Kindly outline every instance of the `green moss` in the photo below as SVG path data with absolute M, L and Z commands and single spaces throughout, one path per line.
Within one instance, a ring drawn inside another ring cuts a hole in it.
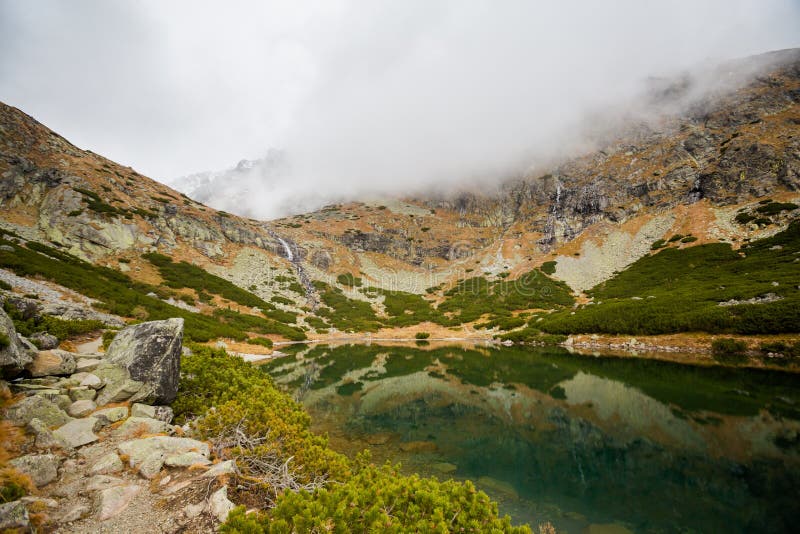
M 417 332 L 415 335 L 415 339 L 421 340 L 425 340 L 429 338 L 430 337 L 430 333 L 426 332 Z

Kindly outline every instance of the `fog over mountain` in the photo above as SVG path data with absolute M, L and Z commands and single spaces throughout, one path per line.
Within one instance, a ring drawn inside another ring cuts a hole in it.
M 792 0 L 676 2 L 560 2 L 556 4 L 525 2 L 358 2 L 346 0 L 311 2 L 226 2 L 223 8 L 211 2 L 60 2 L 37 0 L 26 2 L 0 1 L 0 100 L 24 109 L 73 140 L 186 191 L 190 186 L 176 177 L 230 168 L 244 158 L 253 161 L 228 172 L 191 177 L 204 188 L 205 202 L 229 211 L 267 218 L 317 206 L 334 199 L 383 194 L 399 194 L 454 185 L 490 183 L 590 147 L 622 118 L 651 118 L 665 106 L 647 107 L 654 76 L 677 81 L 691 71 L 690 102 L 711 88 L 704 79 L 734 87 L 741 79 L 706 74 L 721 61 L 799 45 L 800 5 Z

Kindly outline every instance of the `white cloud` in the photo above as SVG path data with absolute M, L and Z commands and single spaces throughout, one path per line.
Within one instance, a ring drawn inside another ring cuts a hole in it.
M 287 150 L 294 171 L 289 183 L 257 188 L 272 198 L 254 198 L 252 207 L 262 215 L 272 215 L 282 196 L 400 192 L 427 185 L 497 176 L 551 156 L 575 139 L 574 128 L 591 111 L 619 105 L 639 91 L 646 76 L 670 74 L 708 60 L 737 57 L 798 45 L 799 5 L 791 0 L 727 0 L 644 2 L 639 0 L 538 2 L 442 1 L 393 2 L 340 0 L 309 2 L 87 1 L 0 0 L 0 99 L 28 112 L 82 146 L 94 150 L 161 180 L 199 170 L 224 168 L 245 157 L 260 157 L 270 146 Z

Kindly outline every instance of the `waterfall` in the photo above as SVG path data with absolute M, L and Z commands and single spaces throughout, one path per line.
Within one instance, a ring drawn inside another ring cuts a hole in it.
M 293 261 L 293 253 L 290 246 L 289 245 L 283 238 L 279 237 L 278 236 L 278 241 L 280 242 L 283 247 L 286 254 L 287 259 L 291 262 Z

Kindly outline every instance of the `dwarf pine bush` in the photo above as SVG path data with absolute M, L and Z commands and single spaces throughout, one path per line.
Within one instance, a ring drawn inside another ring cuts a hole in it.
M 302 491 L 297 493 L 287 492 L 278 501 L 275 507 L 266 513 L 246 515 L 243 506 L 234 510 L 220 532 L 227 533 L 253 533 L 288 534 L 294 532 L 378 532 L 389 533 L 422 532 L 438 533 L 461 532 L 479 533 L 488 532 L 531 533 L 527 526 L 513 527 L 508 516 L 499 517 L 497 505 L 483 492 L 477 490 L 471 482 L 439 481 L 433 478 L 423 478 L 416 475 L 402 477 L 397 468 L 389 465 L 379 467 L 369 464 L 363 466 L 346 483 L 316 490 L 312 493 Z

